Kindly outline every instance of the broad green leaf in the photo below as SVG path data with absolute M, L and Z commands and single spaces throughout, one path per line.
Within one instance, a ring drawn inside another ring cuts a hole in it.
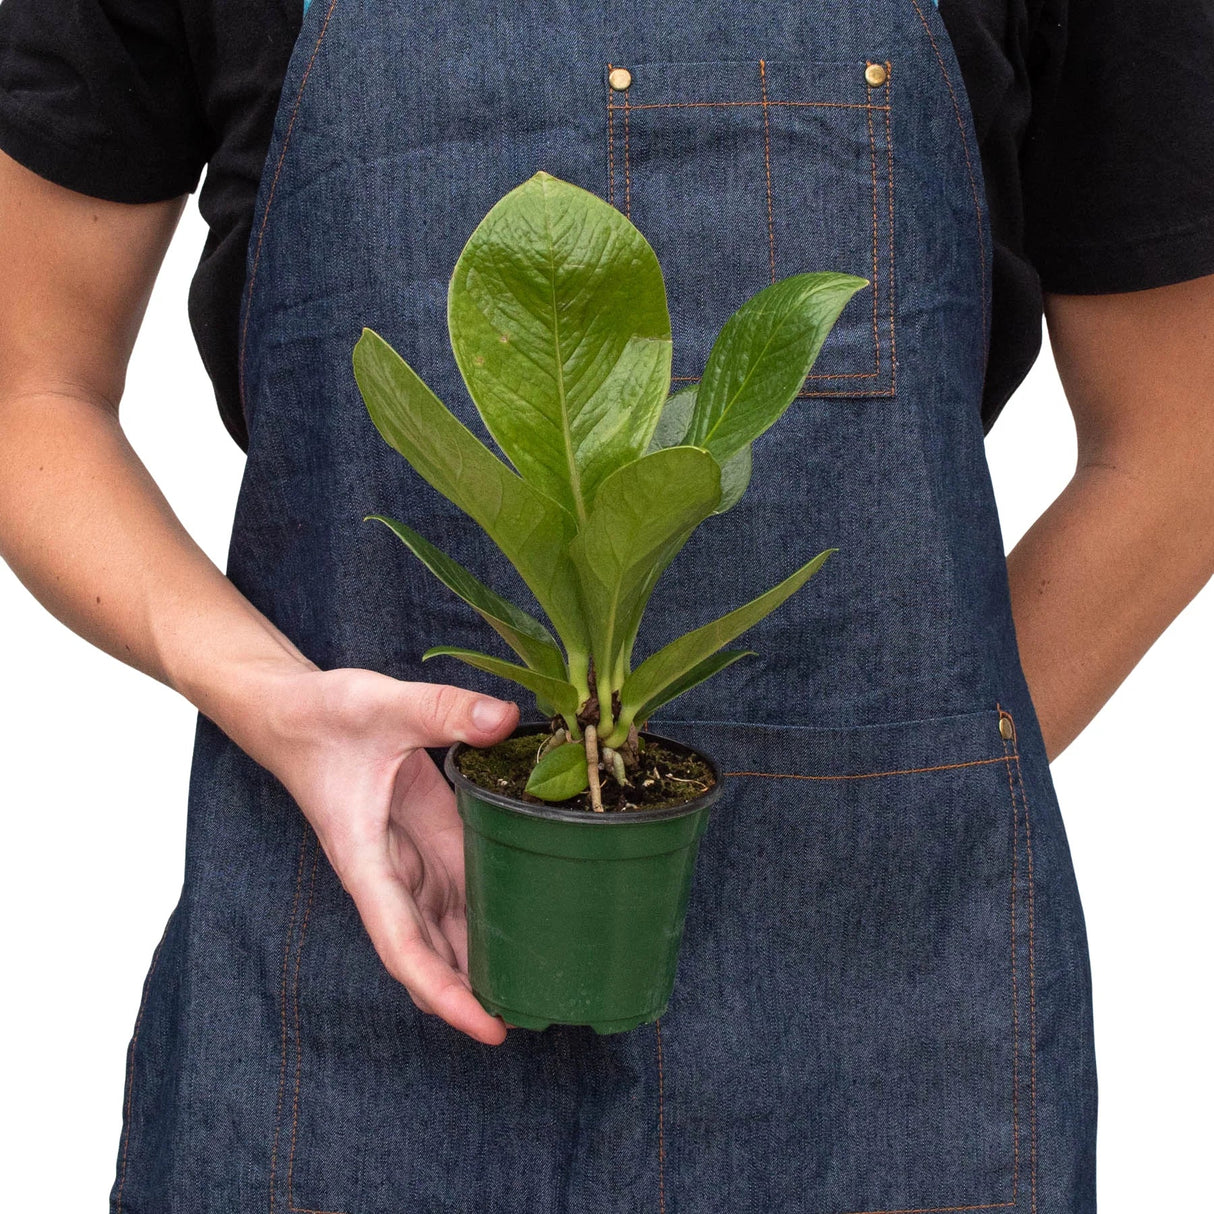
M 689 427 L 695 404 L 698 384 L 693 384 L 673 394 L 667 399 L 649 447 L 650 451 L 683 444 L 684 437 Z M 741 498 L 749 484 L 752 467 L 751 448 L 748 443 L 721 464 L 721 500 L 712 514 L 719 515 L 731 508 Z
M 647 450 L 652 451 L 681 445 L 690 425 L 698 384 L 693 383 L 669 395 L 665 402 Z
M 659 578 L 669 563 L 668 561 L 659 567 L 655 566 L 649 572 L 636 593 L 633 610 L 626 616 L 623 624 L 619 631 L 620 639 L 617 646 L 612 671 L 611 686 L 621 688 L 631 668 L 631 657 L 642 617 Z
M 588 772 L 586 751 L 583 744 L 575 742 L 560 745 L 549 751 L 533 768 L 524 790 L 547 801 L 561 801 L 585 791 L 588 786 Z
M 650 245 L 622 213 L 592 193 L 540 171 L 502 198 L 478 225 L 460 254 L 448 292 L 448 322 L 455 359 L 486 427 L 524 478 L 583 522 L 605 476 L 645 452 L 670 384 L 670 324 L 661 270 Z
M 713 346 L 697 393 L 692 420 L 683 442 L 707 448 L 722 464 L 761 434 L 783 414 L 800 389 L 824 341 L 846 303 L 869 280 L 846 274 L 819 272 L 790 276 L 763 289 L 741 306 L 723 326 Z
M 650 453 L 616 470 L 603 481 L 586 524 L 570 545 L 570 554 L 579 576 L 588 628 L 597 671 L 617 671 L 621 645 L 635 632 L 635 622 L 659 574 L 666 568 L 695 528 L 714 508 L 720 497 L 720 471 L 714 459 L 702 449 L 679 446 Z
M 670 562 L 666 561 L 653 569 L 635 596 L 636 606 L 624 625 L 617 651 L 612 683 L 620 687 L 631 668 L 631 656 L 645 608 L 660 576 Z M 749 445 L 730 458 L 721 469 L 721 501 L 710 514 L 715 515 L 722 513 L 739 499 L 748 482 L 751 463 L 751 450 Z
M 646 702 L 635 714 L 635 721 L 644 722 L 656 711 L 683 693 L 714 675 L 745 656 L 757 656 L 754 650 L 727 650 L 713 655 L 703 660 L 681 676 L 665 686 Z
M 689 672 L 707 657 L 775 610 L 816 572 L 835 549 L 827 549 L 773 588 L 750 602 L 703 626 L 673 641 L 646 659 L 630 674 L 621 691 L 621 722 L 631 721 L 640 707 L 654 699 L 662 689 Z
M 569 717 L 574 717 L 579 706 L 577 690 L 573 685 L 563 680 L 556 679 L 496 657 L 460 647 L 448 646 L 435 646 L 421 655 L 423 661 L 439 655 L 453 656 L 476 668 L 513 680 L 544 699 L 558 712 Z
M 363 519 L 383 522 L 436 577 L 480 614 L 533 670 L 564 681 L 568 677 L 563 656 L 549 632 L 533 617 L 503 598 L 405 524 L 383 515 L 371 514 Z
M 733 507 L 743 495 L 750 482 L 752 469 L 752 449 L 750 444 L 746 444 L 725 460 L 721 467 L 721 500 L 713 514 L 718 515 Z
M 371 417 L 382 437 L 409 462 L 424 479 L 479 524 L 513 564 L 551 620 L 570 654 L 587 652 L 575 574 L 566 551 L 576 529 L 573 518 L 561 506 L 525 482 L 474 436 L 441 402 L 382 336 L 365 327 L 353 353 L 354 374 Z

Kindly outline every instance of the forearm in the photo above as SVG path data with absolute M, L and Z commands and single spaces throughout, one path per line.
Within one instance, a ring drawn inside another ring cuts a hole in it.
M 0 554 L 37 599 L 68 627 L 101 649 L 179 691 L 238 742 L 252 746 L 262 697 L 279 674 L 316 667 L 260 612 L 249 603 L 189 536 L 125 437 L 113 408 L 71 393 L 43 393 L 0 400 Z
M 1068 486 L 1008 555 L 1013 613 L 1021 659 L 1050 760 L 1056 757 L 1086 726 L 1163 631 L 1214 574 L 1214 503 L 1204 479 L 1179 476 L 1176 465 L 1126 459 L 1083 464 Z

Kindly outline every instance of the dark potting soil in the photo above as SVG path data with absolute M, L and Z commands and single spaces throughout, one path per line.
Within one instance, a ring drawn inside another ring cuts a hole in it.
M 711 767 L 700 758 L 674 750 L 658 742 L 640 737 L 638 767 L 627 772 L 629 786 L 619 786 L 611 773 L 599 772 L 604 812 L 654 809 L 682 804 L 706 791 L 714 782 Z M 537 752 L 547 733 L 533 733 L 512 737 L 485 749 L 467 748 L 461 751 L 456 761 L 460 771 L 479 787 L 533 803 L 593 812 L 588 791 L 560 802 L 547 802 L 523 790 L 536 761 Z

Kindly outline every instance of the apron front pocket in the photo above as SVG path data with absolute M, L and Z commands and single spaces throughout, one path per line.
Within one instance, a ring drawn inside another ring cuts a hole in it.
M 1033 1124 L 1031 850 L 1013 743 L 1001 735 L 999 710 L 843 730 L 693 721 L 649 724 L 651 728 L 713 752 L 726 774 L 726 787 L 701 842 L 674 992 L 658 1028 L 662 1076 L 661 1131 L 666 1211 L 796 1210 L 802 1214 L 840 1214 L 1011 1208 L 1028 1193 Z
M 607 197 L 648 237 L 663 267 L 673 321 L 675 386 L 699 379 L 716 333 L 736 308 L 764 286 L 795 273 L 828 270 L 864 276 L 871 283 L 849 302 L 830 333 L 799 395 L 803 397 L 891 397 L 895 395 L 894 196 L 890 111 L 891 65 L 877 64 L 867 77 L 864 61 L 753 61 L 651 62 L 606 65 Z

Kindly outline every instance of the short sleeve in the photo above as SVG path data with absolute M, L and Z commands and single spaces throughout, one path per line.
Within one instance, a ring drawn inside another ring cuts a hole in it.
M 209 152 L 206 126 L 185 43 L 180 12 L 173 0 L 4 0 L 0 5 L 0 148 L 32 171 L 69 189 L 118 202 L 152 202 L 194 191 Z
M 1034 92 L 1033 111 L 1022 151 L 1026 251 L 1048 292 L 1088 294 L 1146 289 L 1214 273 L 1214 0 L 1070 0 L 1063 29 L 1045 30 L 1045 40 L 1061 51 L 1056 72 Z

